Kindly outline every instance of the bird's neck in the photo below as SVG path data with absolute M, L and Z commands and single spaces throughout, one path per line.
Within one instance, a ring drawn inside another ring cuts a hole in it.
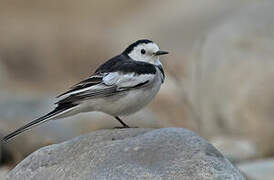
M 161 63 L 159 59 L 156 63 L 155 61 L 155 65 L 159 70 L 161 75 L 161 79 L 162 83 L 164 83 L 165 77 L 165 73 L 163 69 L 162 63 Z
M 159 58 L 152 63 L 157 66 L 161 66 L 162 68 L 162 64 L 159 59 Z

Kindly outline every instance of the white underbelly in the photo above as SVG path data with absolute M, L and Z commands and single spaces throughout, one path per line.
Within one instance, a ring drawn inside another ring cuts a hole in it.
M 111 115 L 127 115 L 132 114 L 138 111 L 152 101 L 152 100 L 158 92 L 160 88 L 160 85 L 157 85 L 152 88 L 142 89 L 129 91 L 127 95 L 113 103 L 113 105 L 107 109 L 111 110 L 107 113 L 114 113 Z M 117 108 L 112 108 L 115 107 Z
M 158 92 L 162 83 L 161 84 L 161 79 L 160 77 L 156 77 L 153 82 L 148 85 L 144 87 L 133 90 L 127 91 L 120 94 L 104 98 L 94 99 L 89 100 L 84 106 L 86 107 L 85 111 L 100 111 L 109 114 L 113 116 L 120 116 L 132 114 L 138 111 L 152 101 L 152 100 Z

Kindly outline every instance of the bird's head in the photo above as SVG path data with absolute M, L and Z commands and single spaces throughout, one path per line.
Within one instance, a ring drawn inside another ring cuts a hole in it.
M 122 54 L 129 56 L 132 59 L 136 61 L 141 61 L 150 63 L 154 64 L 158 64 L 159 62 L 159 56 L 166 54 L 168 54 L 168 52 L 160 50 L 158 45 L 152 41 L 151 40 L 143 39 L 141 40 L 139 40 L 130 45 L 124 50 Z

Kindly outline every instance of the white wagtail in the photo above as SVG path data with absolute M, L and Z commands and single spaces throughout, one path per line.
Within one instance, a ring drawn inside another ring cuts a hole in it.
M 98 68 L 93 75 L 70 88 L 68 91 L 58 96 L 59 101 L 55 103 L 57 106 L 54 110 L 43 116 L 31 122 L 9 134 L 3 138 L 3 141 L 7 141 L 13 137 L 35 126 L 50 120 L 62 118 L 77 114 L 82 112 L 101 111 L 114 117 L 124 126 L 120 128 L 129 128 L 129 126 L 120 119 L 119 116 L 128 115 L 137 112 L 151 101 L 155 96 L 159 90 L 162 83 L 164 82 L 165 76 L 162 65 L 159 59 L 159 55 L 169 54 L 165 51 L 161 51 L 155 43 L 149 40 L 143 39 L 144 40 L 139 40 L 130 45 L 120 54 L 107 61 Z

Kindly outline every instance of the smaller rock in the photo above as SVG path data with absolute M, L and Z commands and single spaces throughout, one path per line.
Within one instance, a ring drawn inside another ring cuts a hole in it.
M 250 140 L 245 138 L 234 137 L 224 136 L 220 136 L 212 139 L 210 141 L 224 156 L 234 163 L 237 163 L 246 160 L 248 160 L 256 158 L 260 156 L 256 147 L 256 144 Z
M 5 178 L 9 171 L 9 168 L 4 166 L 5 167 L 0 167 L 0 180 L 6 179 Z
M 251 162 L 242 163 L 237 165 L 237 166 L 249 179 L 256 180 L 273 180 L 274 178 L 274 158 L 270 158 L 272 159 L 264 159 Z

